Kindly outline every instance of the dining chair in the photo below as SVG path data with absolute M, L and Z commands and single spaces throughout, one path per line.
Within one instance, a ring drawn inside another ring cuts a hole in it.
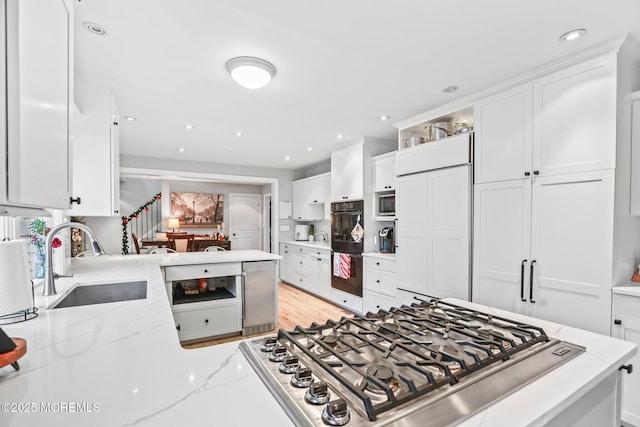
M 226 249 L 222 247 L 214 245 L 210 246 L 209 246 L 203 251 L 207 252 L 214 251 L 226 251 Z
M 135 249 L 137 254 L 140 254 L 140 247 L 138 239 L 136 233 L 131 232 L 133 233 L 131 233 L 133 244 L 134 242 Z
M 188 234 L 184 235 L 168 235 L 168 247 L 178 252 L 193 252 L 194 248 L 195 236 L 192 234 Z
M 146 254 L 168 253 L 176 253 L 175 249 L 160 247 L 152 247 L 147 250 Z

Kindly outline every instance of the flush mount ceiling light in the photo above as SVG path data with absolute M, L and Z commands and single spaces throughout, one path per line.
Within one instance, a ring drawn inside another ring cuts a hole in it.
M 123 116 L 124 119 L 130 121 L 136 121 L 137 119 L 136 117 L 132 116 Z
M 444 93 L 452 93 L 458 90 L 459 88 L 460 87 L 453 85 L 452 85 L 445 87 L 443 90 Z
M 242 136 L 242 132 L 238 131 L 239 132 L 235 132 L 234 135 L 239 137 Z
M 563 42 L 568 41 L 574 41 L 579 39 L 583 37 L 586 33 L 586 29 L 576 29 L 566 33 L 561 36 L 560 35 L 559 41 Z
M 288 161 L 292 158 L 290 156 L 286 156 L 285 159 L 286 160 Z
M 379 120 L 384 121 L 389 120 L 390 118 L 390 116 L 386 115 L 381 115 L 383 116 L 379 116 Z
M 188 131 L 189 130 L 193 129 L 193 126 L 189 124 L 186 124 L 185 127 Z
M 307 147 L 307 151 L 311 151 L 314 149 L 311 147 Z
M 340 139 L 344 138 L 343 137 L 343 134 L 337 134 L 337 138 Z
M 230 59 L 225 65 L 226 69 L 234 80 L 240 85 L 249 89 L 258 89 L 267 85 L 276 74 L 277 70 L 271 63 L 263 59 L 254 57 L 243 56 Z
M 90 22 L 84 22 L 82 25 L 86 30 L 96 35 L 103 36 L 109 35 L 106 29 L 102 26 L 98 24 Z
M 184 152 L 185 150 L 185 149 L 181 147 L 182 148 L 178 148 L 179 153 L 180 152 Z

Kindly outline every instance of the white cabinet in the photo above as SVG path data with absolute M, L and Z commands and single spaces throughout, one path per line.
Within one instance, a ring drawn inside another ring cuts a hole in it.
M 621 339 L 635 343 L 640 347 L 640 297 L 613 293 L 613 317 L 612 336 Z M 640 396 L 640 377 L 636 371 L 640 366 L 640 353 L 636 353 L 628 363 L 634 365 L 634 372 L 630 375 L 623 374 L 622 410 L 621 419 L 626 423 L 631 425 L 640 426 L 640 405 L 638 405 L 638 396 Z
M 75 100 L 81 114 L 73 122 L 73 166 L 73 184 L 72 197 L 74 201 L 69 211 L 69 215 L 88 216 L 108 216 L 119 215 L 119 138 L 118 125 L 119 121 L 117 101 L 112 91 L 108 88 L 95 85 L 76 82 L 75 89 Z
M 331 249 L 327 247 L 318 247 L 318 248 L 290 243 L 280 243 L 280 254 L 283 258 L 280 263 L 281 267 L 280 276 L 282 280 L 297 287 L 315 295 L 330 299 L 331 297 Z
M 381 309 L 387 310 L 396 305 L 396 288 L 397 284 L 396 277 L 396 262 L 394 258 L 381 258 L 377 256 L 364 254 L 363 257 L 363 312 L 377 312 Z
M 364 195 L 363 181 L 364 175 L 364 144 L 354 144 L 343 149 L 332 153 L 331 158 L 331 187 L 332 201 L 339 201 L 363 199 Z
M 633 95 L 634 100 L 632 104 L 632 127 L 631 172 L 631 204 L 630 211 L 631 215 L 640 215 L 640 92 L 635 92 Z
M 396 153 L 392 152 L 373 158 L 374 188 L 374 192 L 381 192 L 395 190 L 396 186 Z
M 340 290 L 332 287 L 331 292 L 331 300 L 338 305 L 349 310 L 359 314 L 363 314 L 363 298 Z
M 298 220 L 318 220 L 329 219 L 326 214 L 328 205 L 330 207 L 330 196 L 331 174 L 328 173 L 292 182 L 293 196 L 293 219 Z
M 474 106 L 475 138 L 475 184 L 533 176 L 543 176 L 615 168 L 616 132 L 616 54 L 607 54 L 544 76 L 528 83 L 484 99 Z
M 474 199 L 474 272 L 473 301 L 563 324 L 604 334 L 609 332 L 613 231 L 614 170 L 607 170 L 475 185 Z
M 308 263 L 308 290 L 314 294 L 329 299 L 331 298 L 331 257 L 330 250 L 314 250 L 312 249 L 307 251 Z
M 280 246 L 280 255 L 283 257 L 280 261 L 280 278 L 281 280 L 289 283 L 293 283 L 295 279 L 295 254 L 292 250 L 292 248 L 289 244 L 281 243 Z
M 0 92 L 2 92 L 0 110 L 0 204 L 66 209 L 69 205 L 70 188 L 69 125 L 71 107 L 73 62 L 72 39 L 72 2 L 59 0 L 4 1 L 0 18 L 0 54 L 4 60 L 0 70 Z
M 203 264 L 165 267 L 164 272 L 166 288 L 180 341 L 198 339 L 225 334 L 242 330 L 242 270 L 241 263 L 222 263 L 220 264 Z
M 461 166 L 399 177 L 397 192 L 397 247 L 396 252 L 398 288 L 438 297 L 454 297 L 469 300 L 470 241 L 469 166 Z
M 531 172 L 532 143 L 533 91 L 531 82 L 484 99 L 474 106 L 475 139 L 474 162 L 475 183 L 491 182 L 510 179 L 516 179 L 524 176 L 525 172 Z

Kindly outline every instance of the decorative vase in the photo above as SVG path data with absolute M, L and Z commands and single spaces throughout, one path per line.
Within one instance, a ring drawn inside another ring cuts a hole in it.
M 37 252 L 36 251 L 35 256 L 34 277 L 37 278 L 44 278 L 45 274 L 45 256 L 43 253 Z

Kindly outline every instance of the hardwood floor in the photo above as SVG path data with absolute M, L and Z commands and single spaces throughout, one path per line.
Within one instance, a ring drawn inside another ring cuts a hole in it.
M 253 336 L 266 335 L 275 333 L 279 329 L 292 330 L 296 325 L 307 326 L 314 322 L 323 323 L 330 319 L 337 320 L 345 316 L 352 316 L 352 313 L 326 301 L 309 294 L 285 283 L 280 282 L 278 292 L 278 323 L 276 328 L 270 332 L 254 335 Z M 234 335 L 226 337 L 210 340 L 186 343 L 182 344 L 183 348 L 190 349 L 199 348 L 229 342 L 241 340 L 252 337 L 250 336 Z

